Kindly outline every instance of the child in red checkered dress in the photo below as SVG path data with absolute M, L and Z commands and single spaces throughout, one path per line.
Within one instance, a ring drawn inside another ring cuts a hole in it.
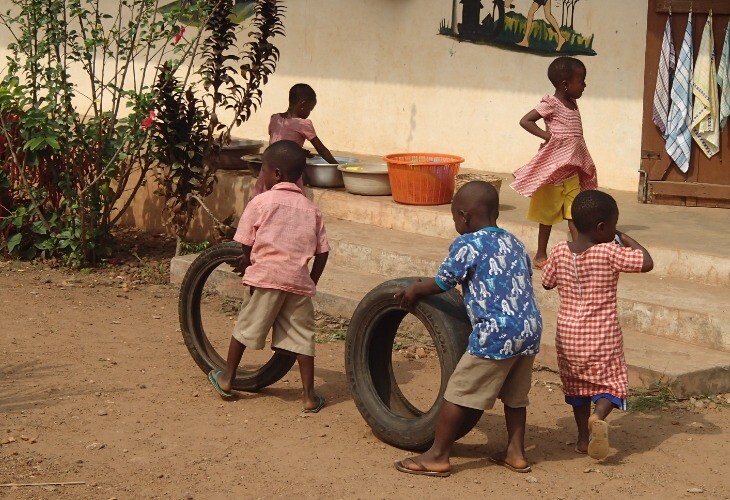
M 609 194 L 589 189 L 577 195 L 572 206 L 573 222 L 578 233 L 573 241 L 560 243 L 553 248 L 544 268 L 542 283 L 545 289 L 558 288 L 560 299 L 555 343 L 557 352 L 559 370 L 566 402 L 572 406 L 578 429 L 576 451 L 598 459 L 606 458 L 609 450 L 608 429 L 605 419 L 615 406 L 625 411 L 628 394 L 627 369 L 623 349 L 623 337 L 618 319 L 616 299 L 618 278 L 620 272 L 649 272 L 653 267 L 653 261 L 647 250 L 632 238 L 616 230 L 619 212 L 615 201 Z M 591 414 L 591 402 L 596 405 Z
M 542 268 L 547 258 L 547 248 L 552 226 L 566 219 L 574 239 L 575 233 L 571 220 L 571 203 L 579 191 L 597 188 L 596 169 L 583 137 L 581 116 L 576 102 L 582 95 L 585 88 L 586 68 L 580 60 L 569 57 L 561 57 L 554 60 L 548 68 L 548 77 L 555 88 L 555 95 L 545 95 L 537 106 L 521 119 L 520 124 L 527 131 L 545 141 L 534 158 L 514 173 L 515 180 L 510 184 L 518 193 L 531 198 L 527 219 L 539 223 L 538 248 L 533 262 L 536 267 Z M 536 122 L 542 119 L 547 129 L 540 128 Z

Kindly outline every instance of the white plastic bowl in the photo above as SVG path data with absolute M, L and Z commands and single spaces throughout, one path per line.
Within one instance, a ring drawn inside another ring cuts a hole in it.
M 388 174 L 388 169 L 386 164 L 382 163 L 358 163 L 356 164 L 345 164 L 338 167 L 343 176 L 345 187 L 348 192 L 355 194 L 373 196 L 384 196 L 392 194 Z

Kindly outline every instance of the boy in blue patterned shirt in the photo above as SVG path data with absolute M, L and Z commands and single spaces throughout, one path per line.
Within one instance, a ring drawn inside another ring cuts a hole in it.
M 451 210 L 459 236 L 451 245 L 449 254 L 434 279 L 417 282 L 395 296 L 402 308 L 410 309 L 420 297 L 440 293 L 461 285 L 468 314 L 473 328 L 466 352 L 457 365 L 447 385 L 432 447 L 422 455 L 396 462 L 395 466 L 401 472 L 434 476 L 450 475 L 449 455 L 453 444 L 465 426 L 473 427 L 485 409 L 491 409 L 498 397 L 504 404 L 508 441 L 506 451 L 489 459 L 516 472 L 531 472 L 524 451 L 526 410 L 534 360 L 539 348 L 542 329 L 542 321 L 531 282 L 531 262 L 523 244 L 513 235 L 497 227 L 499 199 L 496 190 L 487 182 L 470 182 L 460 189 L 453 199 Z

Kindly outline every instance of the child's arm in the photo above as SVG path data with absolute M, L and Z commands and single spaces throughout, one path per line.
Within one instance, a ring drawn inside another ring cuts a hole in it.
M 242 246 L 243 249 L 242 253 L 235 261 L 233 267 L 233 271 L 243 278 L 245 271 L 250 264 L 250 255 L 252 247 L 245 245 Z
M 411 285 L 407 288 L 395 294 L 394 298 L 398 302 L 400 307 L 407 310 L 412 309 L 416 302 L 423 296 L 439 294 L 444 292 L 445 290 L 438 286 L 435 279 L 432 278 L 425 281 L 419 280 Z
M 334 157 L 330 152 L 324 145 L 318 137 L 315 137 L 310 140 L 311 143 L 322 158 L 326 161 L 331 164 L 338 164 Z
M 325 268 L 328 258 L 329 252 L 324 252 L 315 255 L 310 275 L 311 278 L 314 282 L 316 286 Z
M 648 251 L 640 244 L 637 241 L 625 234 L 617 231 L 617 235 L 618 235 L 623 245 L 633 249 L 637 249 L 642 251 L 643 255 L 643 264 L 641 270 L 642 273 L 648 272 L 652 270 L 654 265 L 653 260 Z
M 534 109 L 529 112 L 520 120 L 520 124 L 523 129 L 547 142 L 551 139 L 551 134 L 548 130 L 544 130 L 537 125 L 537 121 L 544 118 Z

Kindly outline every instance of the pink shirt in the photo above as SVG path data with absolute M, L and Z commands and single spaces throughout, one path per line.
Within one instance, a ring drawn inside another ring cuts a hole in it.
M 317 136 L 311 120 L 299 118 L 284 118 L 278 113 L 271 116 L 268 132 L 269 132 L 269 142 L 274 143 L 283 140 L 290 140 L 296 142 L 300 147 L 304 145 L 305 139 L 310 141 Z
M 251 247 L 251 265 L 247 268 L 243 278 L 243 283 L 250 286 L 280 290 L 306 296 L 314 296 L 316 288 L 308 270 L 308 262 L 314 255 L 330 251 L 321 213 L 318 208 L 304 196 L 301 190 L 293 183 L 281 182 L 249 202 L 239 222 L 234 240 Z
M 269 127 L 269 143 L 271 144 L 283 140 L 291 140 L 303 147 L 305 140 L 311 140 L 317 136 L 311 120 L 298 118 L 284 118 L 278 113 L 271 116 Z M 249 200 L 266 191 L 262 177 L 259 176 L 249 194 Z M 300 178 L 296 183 L 299 188 L 303 190 L 304 186 L 303 180 Z

